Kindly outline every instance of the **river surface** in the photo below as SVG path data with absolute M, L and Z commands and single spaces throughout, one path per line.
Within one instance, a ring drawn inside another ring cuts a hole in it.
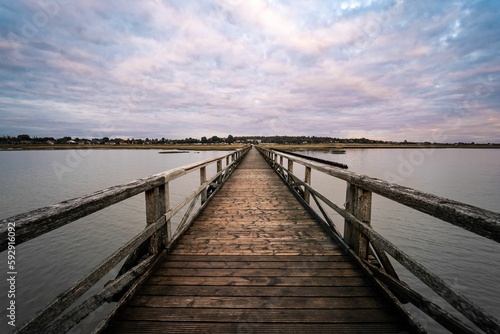
M 86 151 L 0 151 L 0 219 L 87 194 L 98 190 L 194 162 L 227 154 L 219 151 L 173 154 L 158 154 L 158 150 L 90 150 Z M 21 324 L 136 234 L 145 227 L 144 195 L 139 195 L 130 199 L 16 247 L 16 324 Z M 441 277 L 452 286 L 496 317 L 500 318 L 500 245 L 451 225 L 374 195 L 372 207 L 372 226 L 380 233 Z M 500 150 L 478 149 L 349 149 L 345 155 L 311 151 L 302 153 L 346 164 L 351 171 L 386 180 L 497 212 L 500 207 Z M 341 205 L 345 202 L 345 183 L 312 171 L 312 185 Z M 192 191 L 200 180 L 196 173 L 173 183 L 170 189 L 173 204 Z M 0 285 L 0 333 L 6 333 L 12 329 L 7 323 L 7 280 L 2 279 Z M 87 333 L 110 307 L 102 307 L 72 332 Z M 401 277 L 441 305 L 439 299 L 422 286 L 412 275 L 395 265 Z M 430 333 L 446 333 L 435 324 L 415 311 L 416 316 Z M 0 256 L 0 271 L 4 277 L 7 271 L 7 255 L 4 251 Z M 118 267 L 102 281 L 113 279 Z M 334 218 L 342 232 L 342 219 Z M 300 166 L 295 166 L 295 172 L 303 176 Z

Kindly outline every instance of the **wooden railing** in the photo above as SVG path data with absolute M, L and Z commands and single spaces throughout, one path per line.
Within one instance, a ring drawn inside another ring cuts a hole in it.
M 500 321 L 455 290 L 443 280 L 416 261 L 374 230 L 370 224 L 371 216 L 372 192 L 396 202 L 500 243 L 500 214 L 466 204 L 429 194 L 381 180 L 361 175 L 342 169 L 282 152 L 256 147 L 263 156 L 295 193 L 299 199 L 324 226 L 329 233 L 353 256 L 368 275 L 398 304 L 410 302 L 427 314 L 453 333 L 477 333 L 478 331 L 429 300 L 400 280 L 387 255 L 397 261 L 479 328 L 487 333 L 500 333 Z M 345 210 L 311 187 L 311 177 L 312 169 L 348 182 L 347 186 Z M 325 210 L 326 205 L 345 219 L 344 226 L 344 237 L 339 233 L 330 215 Z M 303 178 L 294 175 L 294 163 L 305 166 L 305 174 Z M 310 205 L 313 198 L 316 208 Z
M 202 208 L 207 204 L 207 200 L 228 177 L 250 148 L 248 147 L 223 156 L 203 161 L 174 169 L 128 183 L 101 190 L 94 193 L 9 218 L 0 221 L 0 252 L 8 249 L 8 237 L 9 227 L 15 227 L 15 243 L 18 245 L 107 207 L 144 192 L 146 200 L 146 217 L 147 225 L 145 229 L 103 261 L 89 273 L 70 288 L 58 296 L 28 322 L 22 325 L 16 332 L 21 333 L 65 333 L 101 305 L 126 290 L 125 294 L 108 317 L 109 319 L 121 304 L 126 302 L 151 271 L 156 263 L 164 256 L 186 230 Z M 174 207 L 170 208 L 169 191 L 169 182 L 198 169 L 200 177 L 200 186 Z M 117 278 L 107 284 L 102 290 L 60 317 L 73 303 L 125 258 L 127 258 Z M 176 230 L 171 232 L 171 219 L 189 204 Z M 207 166 L 216 163 L 217 173 L 207 180 Z M 196 213 L 192 213 L 199 198 L 202 204 Z

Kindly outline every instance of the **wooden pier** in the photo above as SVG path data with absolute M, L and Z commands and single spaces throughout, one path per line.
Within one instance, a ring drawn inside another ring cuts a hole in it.
M 425 333 L 426 329 L 415 319 L 404 304 L 411 303 L 452 333 L 500 333 L 500 321 L 377 232 L 370 224 L 373 193 L 496 242 L 500 242 L 500 214 L 462 203 L 345 170 L 328 162 L 257 146 L 233 151 L 223 156 L 194 163 L 29 212 L 0 220 L 0 252 L 10 249 L 12 241 L 19 245 L 86 216 L 139 194 L 145 193 L 146 227 L 81 278 L 13 332 L 18 333 L 66 333 L 106 303 L 117 301 L 110 313 L 96 326 L 94 333 L 394 333 Z M 311 186 L 311 174 L 322 173 L 346 182 L 346 203 L 337 204 Z M 178 203 L 170 203 L 170 182 L 198 174 L 200 183 Z M 438 303 L 421 294 L 401 279 L 393 266 L 394 260 L 439 296 Z M 340 234 L 333 219 L 343 218 L 344 231 Z M 297 176 L 295 165 L 303 166 L 304 175 Z M 91 289 L 93 293 L 82 302 L 85 293 Z M 113 271 L 120 271 L 116 277 L 109 279 Z M 467 320 L 457 317 L 456 313 L 463 315 Z
M 161 264 L 137 295 L 119 315 L 107 332 L 114 333 L 148 333 L 157 332 L 180 333 L 320 333 L 399 333 L 407 329 L 402 319 L 388 302 L 377 291 L 363 273 L 301 205 L 256 150 L 252 150 Z

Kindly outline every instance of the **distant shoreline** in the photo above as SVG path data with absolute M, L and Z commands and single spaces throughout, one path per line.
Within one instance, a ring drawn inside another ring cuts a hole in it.
M 107 150 L 126 149 L 143 149 L 166 150 L 203 151 L 211 151 L 216 150 L 220 151 L 240 149 L 246 146 L 246 144 L 218 145 L 185 145 L 181 144 L 173 145 L 81 145 L 70 144 L 40 145 L 19 144 L 17 145 L 11 145 L 1 144 L 0 151 L 37 150 L 69 150 L 80 149 L 85 150 L 92 149 Z M 324 144 L 266 144 L 260 145 L 270 148 L 275 148 L 283 150 L 314 150 L 323 151 L 343 149 L 410 149 L 437 148 L 484 149 L 500 149 L 500 144 L 362 144 L 360 143 Z
M 223 145 L 181 145 L 183 144 L 175 145 L 103 145 L 99 144 L 95 145 L 60 144 L 48 145 L 36 145 L 21 144 L 17 145 L 0 145 L 0 150 L 3 151 L 28 150 L 76 150 L 80 149 L 83 150 L 99 150 L 144 149 L 160 150 L 199 151 L 211 151 L 215 150 L 219 151 L 240 149 L 247 146 L 243 144 Z
M 302 144 L 298 145 L 290 144 L 292 145 L 274 144 L 261 144 L 267 148 L 274 148 L 284 150 L 316 150 L 320 151 L 346 149 L 411 149 L 434 148 L 446 148 L 481 149 L 500 149 L 500 144 L 427 144 L 371 144 L 349 143 L 337 144 Z

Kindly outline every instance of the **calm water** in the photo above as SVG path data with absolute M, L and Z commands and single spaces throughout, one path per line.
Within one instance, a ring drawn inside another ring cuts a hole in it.
M 93 151 L 26 151 L 0 152 L 0 219 L 112 186 L 193 162 L 226 154 L 226 152 L 206 152 L 183 154 L 160 154 L 154 150 L 97 150 Z M 144 227 L 145 221 L 143 194 L 123 202 L 17 247 L 17 324 L 22 323 L 59 293 L 65 290 Z M 495 316 L 500 317 L 500 294 L 496 291 L 500 283 L 500 248 L 497 244 L 374 195 L 372 224 L 375 229 Z M 431 151 L 387 149 L 348 150 L 347 154 L 339 155 L 317 152 L 306 152 L 307 154 L 347 164 L 352 171 L 383 179 L 498 212 L 500 198 L 500 150 L 466 150 L 444 149 Z M 313 172 L 312 181 L 314 186 L 340 203 L 345 202 L 345 183 Z M 198 174 L 176 181 L 170 186 L 173 204 L 191 191 L 198 182 Z M 11 329 L 6 323 L 6 282 L 2 279 L 0 289 L 0 333 Z M 104 314 L 108 308 L 104 307 L 73 332 L 88 333 L 100 315 Z M 418 316 L 430 333 L 442 332 L 430 321 Z M 6 252 L 1 254 L 0 272 L 6 273 Z M 403 279 L 414 282 L 414 277 L 397 267 Z M 342 231 L 342 219 L 335 219 Z M 102 281 L 112 279 L 117 270 Z M 300 168 L 295 167 L 296 173 L 301 173 Z M 427 293 L 423 287 L 417 288 Z
M 180 166 L 230 153 L 217 151 L 170 154 L 158 154 L 159 150 L 93 150 L 86 151 L 0 151 L 0 219 L 87 194 L 108 187 L 128 182 Z M 145 227 L 145 204 L 144 195 L 140 194 L 130 199 L 96 213 L 16 247 L 17 280 L 16 285 L 17 324 L 21 324 L 42 308 L 56 296 L 70 287 L 104 259 L 139 232 Z M 170 188 L 171 200 L 173 205 L 192 191 L 199 183 L 199 175 L 188 175 L 171 183 Z M 6 322 L 7 293 L 6 279 L 1 279 L 0 290 L 0 333 L 6 333 L 12 329 Z M 99 318 L 105 315 L 110 306 L 100 308 L 98 313 L 79 326 L 73 333 L 86 333 L 90 331 Z M 0 268 L 3 278 L 7 270 L 7 255 L 4 251 L 1 255 Z M 116 276 L 119 267 L 101 281 L 101 285 Z M 215 174 L 215 167 L 206 169 L 208 176 Z
M 500 285 L 500 245 L 488 239 L 483 238 L 459 228 L 380 197 L 374 194 L 372 206 L 372 226 L 380 233 L 465 295 L 496 317 L 500 319 L 500 295 L 497 290 Z M 305 154 L 329 160 L 347 164 L 350 171 L 381 179 L 473 205 L 496 212 L 500 212 L 500 150 L 448 149 L 423 150 L 419 149 L 352 149 L 341 155 L 321 152 L 305 152 Z M 315 188 L 335 199 L 336 204 L 344 204 L 346 183 L 313 171 L 312 183 Z M 401 278 L 410 283 L 422 293 L 441 306 L 445 306 L 436 295 L 396 263 L 396 268 Z M 419 320 L 430 333 L 447 333 L 438 325 L 415 311 Z M 342 233 L 343 219 L 336 217 L 335 222 Z

